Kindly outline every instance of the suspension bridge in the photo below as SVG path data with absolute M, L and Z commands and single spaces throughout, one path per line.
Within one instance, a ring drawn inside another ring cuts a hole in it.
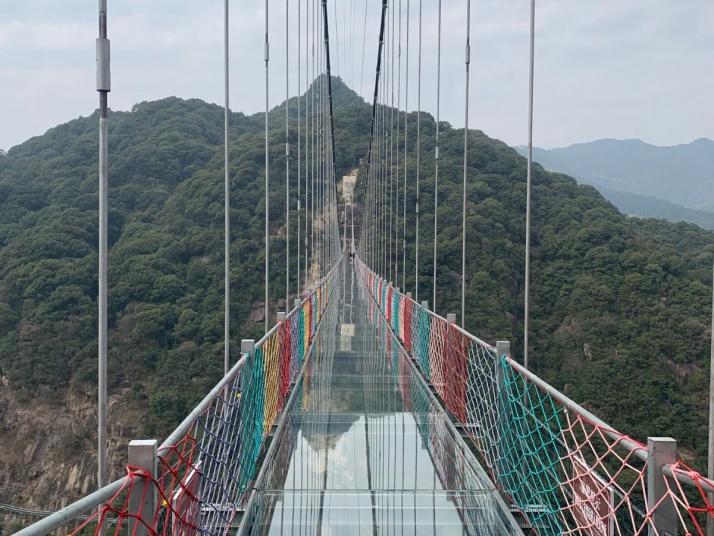
M 278 313 L 275 325 L 269 322 L 268 206 L 269 176 L 268 100 L 269 33 L 266 1 L 266 150 L 265 335 L 259 340 L 243 339 L 238 362 L 230 364 L 229 309 L 230 279 L 226 277 L 225 375 L 166 439 L 137 439 L 129 444 L 124 475 L 108 483 L 105 457 L 106 315 L 100 314 L 99 490 L 22 529 L 18 534 L 116 534 L 149 535 L 238 534 L 242 535 L 291 534 L 577 535 L 704 534 L 714 514 L 714 483 L 683 463 L 674 438 L 651 437 L 643 444 L 611 426 L 531 372 L 527 363 L 516 360 L 508 341 L 486 342 L 464 328 L 466 266 L 462 265 L 461 323 L 452 314 L 442 317 L 419 298 L 419 282 L 426 271 L 406 260 L 407 186 L 416 180 L 416 238 L 418 242 L 422 21 L 422 1 L 418 1 L 418 123 L 409 127 L 407 114 L 401 114 L 402 3 L 382 1 L 368 151 L 357 174 L 357 185 L 344 183 L 341 202 L 337 187 L 328 0 L 298 2 L 298 67 L 304 63 L 314 83 L 305 99 L 297 99 L 297 154 L 291 166 L 298 175 L 298 192 L 290 193 L 291 160 L 286 158 L 286 221 L 297 204 L 297 235 L 291 262 L 289 234 L 286 249 L 286 308 L 292 296 L 292 310 Z M 100 220 L 107 218 L 106 121 L 109 80 L 106 2 L 100 2 L 100 38 L 97 43 L 100 102 Z M 229 274 L 228 121 L 228 25 L 226 21 L 226 270 Z M 468 75 L 470 60 L 470 27 L 467 31 L 465 67 L 464 194 L 468 177 Z M 342 71 L 354 73 L 358 47 L 353 36 L 342 36 Z M 106 302 L 106 226 L 100 233 L 100 309 Z M 400 140 L 416 139 L 416 178 L 407 175 L 407 143 L 400 154 Z M 434 220 L 433 297 L 437 292 L 437 234 Z M 410 1 L 405 0 L 406 69 L 408 65 Z M 286 103 L 286 156 L 291 154 L 289 99 Z M 440 88 L 441 4 L 439 0 L 437 82 Z M 415 292 L 406 291 L 406 269 L 415 269 Z M 291 292 L 290 264 L 297 267 L 297 291 Z M 531 2 L 531 105 L 534 6 Z M 435 180 L 439 175 L 438 106 Z M 466 258 L 465 204 L 461 254 Z M 364 192 L 355 224 L 356 191 Z M 359 19 L 353 0 L 349 20 Z M 464 5 L 468 28 L 470 1 Z M 401 210 L 403 228 L 395 224 Z

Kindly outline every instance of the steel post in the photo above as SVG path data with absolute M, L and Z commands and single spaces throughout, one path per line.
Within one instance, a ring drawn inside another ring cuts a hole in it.
M 672 536 L 678 534 L 678 515 L 675 505 L 670 498 L 665 497 L 668 489 L 663 471 L 663 466 L 673 464 L 677 461 L 677 440 L 667 437 L 649 437 L 647 441 L 648 456 L 647 465 L 647 508 L 651 519 L 648 531 L 650 536 Z
M 129 519 L 129 534 L 136 536 L 145 536 L 151 533 L 150 527 L 153 528 L 154 515 L 156 511 L 157 499 L 157 490 L 153 483 L 157 476 L 157 439 L 149 440 L 131 440 L 128 447 L 128 465 L 131 467 L 144 469 L 150 478 L 144 478 L 145 489 L 141 491 L 137 490 L 129 495 L 129 513 L 136 516 Z

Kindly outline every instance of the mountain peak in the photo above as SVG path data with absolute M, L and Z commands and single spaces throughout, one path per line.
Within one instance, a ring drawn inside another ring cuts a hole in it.
M 344 81 L 339 77 L 333 75 L 331 78 L 333 101 L 333 106 L 339 108 L 355 106 L 361 106 L 367 104 L 365 100 L 360 97 L 355 91 L 348 87 Z M 321 74 L 316 77 L 302 96 L 303 97 L 309 96 L 312 90 L 318 91 L 321 84 L 326 84 L 327 80 L 327 74 Z

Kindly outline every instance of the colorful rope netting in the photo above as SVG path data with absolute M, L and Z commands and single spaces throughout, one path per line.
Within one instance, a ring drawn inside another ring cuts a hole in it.
M 138 527 L 142 533 L 154 535 L 222 534 L 233 523 L 237 511 L 242 507 L 257 475 L 258 463 L 279 416 L 286 403 L 291 389 L 303 368 L 309 350 L 317 338 L 318 327 L 335 292 L 339 290 L 342 267 L 341 262 L 326 278 L 257 344 L 253 353 L 244 357 L 221 382 L 222 387 L 208 400 L 206 407 L 194 420 L 188 432 L 173 444 L 158 448 L 157 474 L 154 478 L 145 468 L 129 467 L 119 490 L 95 513 L 82 521 L 70 534 L 125 534 L 128 527 L 130 535 Z M 145 504 L 156 504 L 155 508 L 147 510 Z
M 614 430 L 575 405 L 565 403 L 567 399 L 542 381 L 533 382 L 508 355 L 498 356 L 495 348 L 481 341 L 397 291 L 356 257 L 355 265 L 359 278 L 387 320 L 387 324 L 417 365 L 423 376 L 433 387 L 445 409 L 472 440 L 492 480 L 510 504 L 525 515 L 536 533 L 546 535 L 577 534 L 595 535 L 666 534 L 705 534 L 706 516 L 714 516 L 714 507 L 706 492 L 714 490 L 714 484 L 678 460 L 656 469 L 648 467 L 648 447 Z M 648 488 L 648 470 L 661 483 L 662 491 L 657 494 Z M 424 423 L 427 435 L 431 424 Z

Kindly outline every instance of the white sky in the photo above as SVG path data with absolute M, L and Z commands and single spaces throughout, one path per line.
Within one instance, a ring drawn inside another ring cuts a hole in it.
M 659 145 L 685 143 L 699 137 L 714 138 L 714 1 L 704 0 L 537 0 L 535 145 L 553 147 L 605 137 L 637 137 Z M 96 0 L 0 0 L 0 148 L 6 149 L 57 124 L 91 112 L 96 107 L 95 74 Z M 128 109 L 137 102 L 173 95 L 223 103 L 223 2 L 219 0 L 109 0 L 109 36 L 112 41 L 112 109 Z M 472 0 L 472 82 L 470 125 L 510 144 L 523 144 L 526 139 L 528 31 L 528 0 Z M 231 0 L 232 109 L 252 113 L 263 109 L 263 44 L 264 16 L 262 0 Z M 369 95 L 373 86 L 380 0 L 329 0 L 334 66 L 352 88 L 359 90 L 365 1 L 369 1 L 365 62 L 362 95 Z M 466 0 L 443 0 L 442 119 L 463 126 L 465 9 Z M 434 114 L 436 102 L 436 0 L 423 0 L 422 108 Z M 285 0 L 270 0 L 271 82 L 270 101 L 272 106 L 285 99 Z M 418 0 L 411 0 L 410 71 L 409 109 L 416 108 Z M 291 94 L 297 92 L 297 6 L 309 0 L 289 0 L 291 41 Z M 400 0 L 390 0 L 396 15 Z M 404 24 L 407 0 L 401 0 Z

